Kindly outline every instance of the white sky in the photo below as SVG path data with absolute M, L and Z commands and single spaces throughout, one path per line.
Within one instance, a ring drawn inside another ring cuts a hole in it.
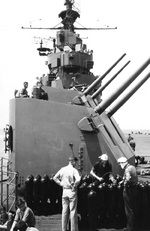
M 149 0 L 86 0 L 76 0 L 76 6 L 80 9 L 81 15 L 77 22 L 76 26 L 93 27 L 98 27 L 106 25 L 113 26 L 117 26 L 118 30 L 80 31 L 75 31 L 80 34 L 80 38 L 89 38 L 84 40 L 89 49 L 94 50 L 94 68 L 92 72 L 97 75 L 102 75 L 123 53 L 127 54 L 114 71 L 105 78 L 104 82 L 108 80 L 121 67 L 130 59 L 131 62 L 112 84 L 103 92 L 103 100 L 115 90 L 141 66 L 150 56 L 150 25 Z M 19 89 L 24 81 L 29 81 L 29 90 L 35 83 L 36 77 L 48 72 L 48 70 L 44 63 L 44 58 L 39 56 L 37 51 L 38 45 L 34 43 L 34 36 L 47 38 L 55 36 L 56 31 L 46 30 L 22 30 L 21 26 L 28 26 L 31 22 L 33 26 L 44 27 L 53 27 L 60 22 L 58 15 L 61 11 L 65 9 L 64 0 L 5 0 L 0 3 L 0 90 L 0 106 L 1 110 L 0 121 L 0 128 L 3 128 L 8 121 L 9 112 L 8 111 L 9 99 L 13 97 L 14 89 Z M 116 112 L 114 116 L 117 122 L 122 129 L 150 129 L 150 112 L 149 108 L 150 90 L 150 79 L 128 101 Z M 143 77 L 150 71 L 149 66 L 137 80 Z M 49 46 L 52 47 L 52 42 Z

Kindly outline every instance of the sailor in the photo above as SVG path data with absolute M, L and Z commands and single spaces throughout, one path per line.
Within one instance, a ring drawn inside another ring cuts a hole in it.
M 95 164 L 92 168 L 90 172 L 91 175 L 99 181 L 101 182 L 104 181 L 107 183 L 110 181 L 114 182 L 114 178 L 112 172 L 112 166 L 108 159 L 108 155 L 107 154 L 103 154 L 97 158 L 99 158 L 99 161 L 95 163 Z
M 127 141 L 128 140 L 129 143 L 133 137 L 132 137 L 130 133 L 128 135 Z
M 111 203 L 111 199 L 107 190 L 104 190 L 105 186 L 104 188 L 103 186 L 106 182 L 108 184 L 114 182 L 115 182 L 115 180 L 112 171 L 112 166 L 108 159 L 108 155 L 107 154 L 103 154 L 97 158 L 99 158 L 99 161 L 95 163 L 90 172 L 90 174 L 100 183 L 105 183 L 103 184 L 102 184 L 103 190 L 102 188 L 101 196 L 99 196 L 98 201 L 99 199 L 98 206 L 98 212 L 100 219 L 100 221 L 101 225 L 105 225 L 110 222 L 111 217 L 111 214 L 110 214 L 112 210 L 110 210 Z
M 26 202 L 23 198 L 19 198 L 17 202 L 18 210 L 17 208 L 16 214 L 14 220 L 14 221 L 10 230 L 10 231 L 14 231 L 18 230 L 17 225 L 20 220 L 25 221 L 29 228 L 30 227 L 34 227 L 35 225 L 35 217 L 33 211 L 27 206 Z
M 43 85 L 41 81 L 38 81 L 36 84 L 38 89 L 39 99 L 45 100 L 49 99 L 48 98 L 47 94 L 42 87 Z
M 1 219 L 0 226 L 0 230 L 7 230 L 9 231 L 11 226 L 12 225 L 14 216 L 13 215 L 11 212 L 6 212 L 6 207 L 4 206 L 0 206 L 0 221 Z
M 25 98 L 29 97 L 27 89 L 28 87 L 28 82 L 24 82 L 23 84 L 23 88 L 20 90 L 19 91 L 15 90 L 15 97 L 18 98 Z
M 123 170 L 124 168 L 124 173 L 123 180 L 119 183 L 124 185 L 123 194 L 125 210 L 125 212 L 127 220 L 127 229 L 124 230 L 130 231 L 134 231 L 136 230 L 135 227 L 137 215 L 137 185 L 138 179 L 136 169 L 134 166 L 129 164 L 127 158 L 125 157 L 120 157 L 118 160 L 118 164 L 120 165 Z
M 69 164 L 66 166 L 61 168 L 55 175 L 53 179 L 58 185 L 62 186 L 63 190 L 62 197 L 62 231 L 66 231 L 69 219 L 69 215 L 70 215 L 71 231 L 76 231 L 78 230 L 77 211 L 77 187 L 80 182 L 81 178 L 81 177 L 78 171 L 75 167 L 76 163 L 78 160 L 76 157 L 72 156 L 70 157 L 69 158 Z
M 132 136 L 129 142 L 130 145 L 133 151 L 135 151 L 136 144 L 133 137 Z

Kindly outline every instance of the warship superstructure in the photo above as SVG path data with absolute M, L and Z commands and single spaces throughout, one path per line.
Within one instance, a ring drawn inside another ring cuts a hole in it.
M 92 51 L 87 49 L 87 47 L 79 36 L 75 31 L 74 22 L 80 16 L 78 12 L 72 9 L 74 1 L 65 1 L 66 10 L 62 11 L 59 15 L 61 19 L 62 27 L 57 28 L 56 39 L 53 39 L 53 49 L 43 47 L 42 44 L 38 50 L 40 56 L 47 56 L 47 65 L 49 72 L 47 75 L 43 75 L 40 80 L 43 84 L 43 88 L 47 94 L 47 100 L 40 100 L 36 86 L 33 89 L 33 95 L 29 98 L 15 98 L 10 101 L 10 134 L 12 133 L 9 145 L 9 157 L 12 164 L 12 170 L 18 172 L 20 184 L 24 182 L 28 174 L 36 175 L 53 174 L 62 166 L 66 163 L 68 156 L 73 153 L 79 157 L 79 164 L 78 169 L 85 173 L 89 172 L 93 164 L 102 153 L 108 153 L 110 159 L 113 164 L 113 169 L 114 173 L 120 172 L 116 162 L 117 158 L 125 154 L 134 164 L 134 155 L 125 138 L 122 132 L 112 117 L 105 112 L 106 106 L 101 104 L 111 104 L 112 98 L 106 103 L 102 98 L 102 88 L 101 84 L 104 77 L 123 59 L 126 54 L 124 54 L 101 76 L 95 76 L 91 71 L 94 64 Z M 128 83 L 122 88 L 124 89 L 130 84 Z M 119 96 L 122 92 L 117 90 Z M 25 164 L 22 167 L 20 164 L 21 162 Z

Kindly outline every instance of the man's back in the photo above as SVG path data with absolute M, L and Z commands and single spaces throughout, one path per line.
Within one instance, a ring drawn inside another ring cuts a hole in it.
M 73 166 L 69 164 L 70 165 L 64 166 L 66 167 L 61 168 L 55 176 L 54 178 L 57 177 L 55 178 L 59 177 L 61 178 L 62 186 L 65 188 L 70 188 L 73 182 L 74 183 L 76 181 L 80 181 L 80 177 L 78 172 Z

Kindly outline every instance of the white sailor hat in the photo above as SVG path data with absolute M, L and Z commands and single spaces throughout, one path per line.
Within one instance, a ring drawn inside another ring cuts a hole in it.
M 126 163 L 127 162 L 127 158 L 125 157 L 122 157 L 118 158 L 117 162 L 120 163 Z
M 106 161 L 108 160 L 108 155 L 106 154 L 103 154 L 97 158 L 101 158 L 99 159 Z

